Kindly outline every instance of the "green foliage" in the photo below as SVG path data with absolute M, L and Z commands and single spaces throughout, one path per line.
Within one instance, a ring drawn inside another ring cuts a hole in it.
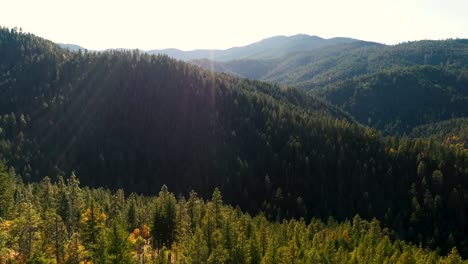
M 455 248 L 444 258 L 435 251 L 430 251 L 399 240 L 394 240 L 389 230 L 381 228 L 381 224 L 375 219 L 369 222 L 355 216 L 352 222 L 347 220 L 338 222 L 330 218 L 326 224 L 315 218 L 310 222 L 291 219 L 280 222 L 270 222 L 261 214 L 253 218 L 248 214 L 222 203 L 220 190 L 214 190 L 212 200 L 206 202 L 192 194 L 191 201 L 198 206 L 193 208 L 195 215 L 200 215 L 202 220 L 195 223 L 195 228 L 181 232 L 179 225 L 190 226 L 190 217 L 187 211 L 188 204 L 183 197 L 177 201 L 164 185 L 158 197 L 147 197 L 132 195 L 122 200 L 122 206 L 116 214 L 127 212 L 132 203 L 140 205 L 135 208 L 138 214 L 146 212 L 156 201 L 164 210 L 166 202 L 173 203 L 177 220 L 175 229 L 171 229 L 172 241 L 164 241 L 163 246 L 157 245 L 153 247 L 150 241 L 161 238 L 167 230 L 151 231 L 152 237 L 139 230 L 129 233 L 125 227 L 129 224 L 126 218 L 109 219 L 103 216 L 111 214 L 114 209 L 109 206 L 115 194 L 108 190 L 83 188 L 74 186 L 82 195 L 84 203 L 91 207 L 81 207 L 81 223 L 70 237 L 57 211 L 60 207 L 55 203 L 44 215 L 38 214 L 44 201 L 40 199 L 42 183 L 36 184 L 17 184 L 16 188 L 23 189 L 24 197 L 35 202 L 22 202 L 20 207 L 12 209 L 14 217 L 10 220 L 0 220 L 0 252 L 3 252 L 0 260 L 16 263 L 76 263 L 90 261 L 94 263 L 139 263 L 143 262 L 164 263 L 313 263 L 321 262 L 342 263 L 413 263 L 417 261 L 423 263 L 465 263 Z M 53 199 L 58 198 L 62 183 L 49 182 L 49 187 L 53 194 Z M 153 220 L 149 219 L 142 222 L 141 231 Z M 216 216 L 216 206 L 221 217 Z
M 13 205 L 13 201 L 14 181 L 13 177 L 7 171 L 5 166 L 3 162 L 0 161 L 0 218 L 5 217 L 7 217 Z
M 176 206 L 177 202 L 173 194 L 168 192 L 167 186 L 163 185 L 159 194 L 159 198 L 156 203 L 155 214 L 153 223 L 152 228 L 153 240 L 154 245 L 158 248 L 166 247 L 170 245 L 175 241 L 176 227 Z
M 234 74 L 253 79 L 266 80 L 303 89 L 323 97 L 351 114 L 356 120 L 390 134 L 399 133 L 409 133 L 418 126 L 446 120 L 450 118 L 467 116 L 466 87 L 467 79 L 466 66 L 468 62 L 468 43 L 466 39 L 452 39 L 441 41 L 418 41 L 389 46 L 361 41 L 327 46 L 311 51 L 301 51 L 288 54 L 279 59 L 245 59 L 223 62 L 217 62 L 202 60 L 193 62 L 207 69 Z
M 0 256 L 5 256 L 8 254 L 8 250 L 7 243 L 10 239 L 9 237 L 9 233 L 7 228 L 7 224 L 1 217 L 0 219 Z M 0 257 L 0 261 L 2 261 L 3 262 L 5 257 Z
M 64 258 L 65 254 L 65 245 L 68 240 L 68 235 L 66 227 L 61 218 L 56 212 L 55 208 L 49 208 L 44 215 L 44 233 L 48 234 L 42 238 L 43 248 L 43 253 L 45 253 L 49 256 L 53 256 L 57 263 L 61 263 Z M 45 203 L 46 201 L 42 202 Z M 51 205 L 47 204 L 49 206 Z
M 95 205 L 94 201 L 91 201 L 91 207 L 85 210 L 86 211 L 82 214 L 81 223 L 81 230 L 80 234 L 85 247 L 89 248 L 92 253 L 91 254 L 95 253 L 97 246 L 100 241 L 99 240 L 105 227 L 105 223 L 107 216 L 103 213 L 99 207 Z
M 316 93 L 348 112 L 360 122 L 376 128 L 388 133 L 409 133 L 415 128 L 422 125 L 441 121 L 456 117 L 465 117 L 468 113 L 468 90 L 464 87 L 468 86 L 468 79 L 463 70 L 444 66 L 417 66 L 413 67 L 396 67 L 389 70 L 353 78 L 338 82 L 319 89 Z
M 205 239 L 201 229 L 197 228 L 194 233 L 194 234 L 190 240 L 188 250 L 189 248 L 188 253 L 186 256 L 187 257 L 185 261 L 187 263 L 191 263 L 198 264 L 205 263 L 208 258 L 209 254 L 209 250 Z
M 19 208 L 18 213 L 14 220 L 12 224 L 11 231 L 11 235 L 13 239 L 12 244 L 12 248 L 16 251 L 25 259 L 32 259 L 36 257 L 35 253 L 40 251 L 40 246 L 39 242 L 45 234 L 42 233 L 42 220 L 39 215 L 37 209 L 31 202 L 27 201 L 21 203 Z
M 111 225 L 110 230 L 108 230 L 107 239 L 107 250 L 108 260 L 106 263 L 118 264 L 119 263 L 126 263 L 130 264 L 135 262 L 135 261 L 131 253 L 131 244 L 128 238 L 128 234 L 122 226 L 118 222 L 113 222 Z
M 289 85 L 308 90 L 318 88 L 344 80 L 367 74 L 373 74 L 378 72 L 395 68 L 421 65 L 444 66 L 452 68 L 464 68 L 468 62 L 468 41 L 464 39 L 450 39 L 441 41 L 420 41 L 408 42 L 390 46 L 364 41 L 357 41 L 325 46 L 314 50 L 300 51 L 284 55 L 279 59 L 260 59 L 250 58 L 221 62 L 217 62 L 206 60 L 196 60 L 192 62 L 207 69 L 234 74 L 248 78 L 263 80 Z

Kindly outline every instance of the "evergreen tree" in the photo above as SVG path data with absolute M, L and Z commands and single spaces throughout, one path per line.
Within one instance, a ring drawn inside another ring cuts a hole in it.
M 129 204 L 127 214 L 127 221 L 129 224 L 129 229 L 132 230 L 133 230 L 138 227 L 137 212 L 135 197 L 134 195 L 131 195 L 128 200 Z
M 57 210 L 56 208 L 57 213 L 66 224 L 66 225 L 70 235 L 71 233 L 71 228 L 70 224 L 71 214 L 70 203 L 68 198 L 69 196 L 66 184 L 64 182 L 63 178 L 59 175 L 58 181 L 57 202 Z
M 195 230 L 196 227 L 199 223 L 201 217 L 200 206 L 200 201 L 196 192 L 192 190 L 189 195 L 189 198 L 187 204 L 188 215 L 190 219 L 191 225 L 191 230 Z
M 135 262 L 135 261 L 131 253 L 131 245 L 128 239 L 128 235 L 123 227 L 116 222 L 114 220 L 113 222 L 107 236 L 108 242 L 107 252 L 108 256 L 108 263 L 116 264 L 121 263 L 128 263 L 130 264 Z
M 189 244 L 188 253 L 186 256 L 186 263 L 191 263 L 198 264 L 207 263 L 209 255 L 209 252 L 207 244 L 202 231 L 199 227 L 195 231 L 193 236 Z
M 41 224 L 42 220 L 36 209 L 31 202 L 27 201 L 20 205 L 22 206 L 18 212 L 22 212 L 15 218 L 12 229 L 12 233 L 15 238 L 15 249 L 20 255 L 22 259 L 27 260 L 34 257 L 34 253 L 39 251 L 35 251 L 40 246 L 39 242 L 41 238 L 40 233 Z
M 68 200 L 70 213 L 69 220 L 69 226 L 72 234 L 77 229 L 80 222 L 81 212 L 83 204 L 82 201 L 82 196 L 81 189 L 79 186 L 80 182 L 73 171 L 71 175 L 67 182 L 67 186 Z
M 218 188 L 215 188 L 215 189 L 212 196 L 212 202 L 214 207 L 214 211 L 216 222 L 216 228 L 220 228 L 222 226 L 223 220 L 223 215 L 221 211 L 221 209 L 223 205 L 222 197 L 221 193 Z
M 101 211 L 99 207 L 95 205 L 94 201 L 91 201 L 91 207 L 86 210 L 83 214 L 81 218 L 81 235 L 84 246 L 90 250 L 93 255 L 98 245 L 99 239 L 102 233 L 105 228 L 105 226 L 107 215 Z
M 65 250 L 64 246 L 67 240 L 67 232 L 66 227 L 61 218 L 58 214 L 50 209 L 46 211 L 44 218 L 44 232 L 43 243 L 46 244 L 46 251 L 51 252 L 50 255 L 54 256 L 56 263 L 62 263 L 64 259 L 65 252 L 63 251 Z
M 173 194 L 168 192 L 167 186 L 163 185 L 160 192 L 156 205 L 152 231 L 154 241 L 153 245 L 159 249 L 165 245 L 170 247 L 175 240 L 176 222 L 176 200 Z
M 0 218 L 4 218 L 9 216 L 8 215 L 13 205 L 13 200 L 14 184 L 13 180 L 11 176 L 7 171 L 5 165 L 0 160 Z

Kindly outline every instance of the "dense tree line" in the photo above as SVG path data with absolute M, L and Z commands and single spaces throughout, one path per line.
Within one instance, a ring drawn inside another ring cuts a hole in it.
M 324 220 L 331 216 L 339 220 L 350 219 L 357 214 L 368 220 L 376 218 L 393 231 L 390 237 L 410 241 L 434 249 L 439 248 L 444 255 L 456 246 L 463 257 L 468 256 L 467 228 L 465 221 L 468 211 L 467 197 L 468 155 L 463 149 L 429 140 L 403 139 L 384 137 L 374 130 L 362 126 L 347 114 L 323 101 L 293 88 L 284 89 L 275 85 L 218 74 L 162 56 L 148 56 L 137 51 L 92 53 L 86 52 L 69 52 L 41 38 L 7 29 L 0 29 L 0 54 L 8 54 L 8 59 L 0 60 L 1 71 L 5 76 L 0 84 L 0 128 L 0 153 L 26 182 L 39 181 L 46 175 L 60 186 L 60 175 L 68 175 L 75 169 L 84 185 L 107 187 L 112 189 L 125 188 L 126 192 L 153 194 L 164 184 L 176 193 L 186 195 L 193 189 L 198 191 L 201 197 L 209 197 L 216 186 L 222 191 L 225 201 L 253 214 L 262 211 L 267 219 L 279 221 L 293 217 L 309 220 L 315 217 Z M 67 230 L 70 234 L 77 228 L 78 209 L 73 211 Z M 166 232 L 154 241 L 155 246 L 174 240 L 171 232 Z M 161 222 L 170 223 L 166 215 L 156 215 Z M 88 241 L 96 241 L 94 235 Z
M 9 263 L 289 263 L 416 263 L 464 263 L 455 248 L 444 258 L 435 252 L 400 241 L 390 239 L 389 230 L 382 228 L 377 220 L 365 221 L 358 216 L 340 223 L 331 218 L 324 222 L 314 218 L 309 222 L 302 220 L 284 220 L 280 222 L 270 222 L 261 214 L 253 217 L 237 208 L 224 204 L 220 191 L 215 189 L 210 200 L 200 199 L 193 190 L 187 197 L 181 196 L 177 200 L 164 184 L 158 196 L 146 197 L 132 193 L 126 197 L 122 189 L 112 192 L 106 189 L 82 188 L 77 177 L 73 174 L 65 180 L 61 176 L 56 183 L 46 177 L 40 183 L 26 184 L 16 175 L 2 164 L 0 168 L 0 195 L 3 209 L 0 213 L 0 263 Z

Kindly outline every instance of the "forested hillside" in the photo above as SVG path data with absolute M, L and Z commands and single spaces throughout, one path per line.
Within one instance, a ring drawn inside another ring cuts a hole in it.
M 328 100 L 351 114 L 356 120 L 389 134 L 398 134 L 409 133 L 417 126 L 430 123 L 443 121 L 452 118 L 467 116 L 465 99 L 467 90 L 468 40 L 458 39 L 441 41 L 418 41 L 389 46 L 368 42 L 359 41 L 326 46 L 312 51 L 290 53 L 280 59 L 264 60 L 236 60 L 225 62 L 215 62 L 207 60 L 191 61 L 205 68 L 255 79 L 264 80 L 297 87 L 324 97 Z
M 0 247 L 0 263 L 218 263 L 368 263 L 464 263 L 455 248 L 444 258 L 437 253 L 400 241 L 391 241 L 388 229 L 383 229 L 377 220 L 365 221 L 356 215 L 352 220 L 339 223 L 330 217 L 326 222 L 315 219 L 311 221 L 293 220 L 271 223 L 261 214 L 253 217 L 241 210 L 224 204 L 221 193 L 216 188 L 209 200 L 201 199 L 194 190 L 186 197 L 177 198 L 163 185 L 158 196 L 125 195 L 123 189 L 112 192 L 106 189 L 95 189 L 83 188 L 74 174 L 67 181 L 60 177 L 55 184 L 48 177 L 35 184 L 24 184 L 20 178 L 0 164 Z
M 190 62 L 201 66 L 208 69 L 212 69 L 221 72 L 226 72 L 248 78 L 271 81 L 286 85 L 290 85 L 309 90 L 329 82 L 352 76 L 363 71 L 362 63 L 367 55 L 379 50 L 384 45 L 376 43 L 363 41 L 356 41 L 348 43 L 336 43 L 332 45 L 328 45 L 309 51 L 298 51 L 289 53 L 282 56 L 270 59 L 240 58 L 222 62 L 205 59 L 201 60 L 192 60 Z
M 312 90 L 319 87 L 361 75 L 370 74 L 399 67 L 406 67 L 422 65 L 443 66 L 463 69 L 468 63 L 468 40 L 464 39 L 432 41 L 419 41 L 403 43 L 397 45 L 389 46 L 377 43 L 362 41 L 357 41 L 346 43 L 336 43 L 308 51 L 301 51 L 291 52 L 275 59 L 261 59 L 249 58 L 243 59 L 239 58 L 224 62 L 215 62 L 207 60 L 195 60 L 191 62 L 207 68 L 213 67 L 214 70 L 236 74 L 244 77 L 270 81 L 293 86 L 307 90 Z M 250 65 L 259 65 L 257 70 L 245 71 Z
M 380 133 L 361 125 L 343 111 L 302 91 L 216 73 L 163 56 L 152 56 L 134 51 L 111 51 L 99 53 L 69 52 L 47 40 L 3 28 L 0 32 L 0 69 L 2 76 L 0 87 L 0 149 L 2 156 L 26 182 L 39 181 L 46 175 L 59 184 L 60 178 L 75 170 L 84 185 L 92 187 L 125 188 L 126 192 L 154 194 L 165 184 L 177 194 L 187 195 L 191 190 L 197 190 L 201 197 L 209 197 L 215 187 L 219 188 L 228 204 L 238 205 L 244 210 L 255 214 L 262 210 L 267 219 L 280 221 L 292 217 L 303 217 L 308 221 L 313 217 L 325 219 L 331 216 L 340 221 L 353 218 L 357 214 L 366 219 L 376 218 L 391 231 L 391 239 L 403 239 L 447 254 L 456 246 L 463 257 L 468 257 L 467 200 L 468 153 L 457 147 L 431 141 L 383 137 Z
M 346 80 L 320 89 L 316 93 L 317 95 L 323 97 L 348 112 L 360 122 L 389 133 L 410 133 L 414 128 L 425 124 L 443 121 L 452 118 L 468 116 L 468 72 L 464 70 L 451 69 L 441 66 L 417 66 L 415 67 L 395 68 L 390 71 L 386 71 Z

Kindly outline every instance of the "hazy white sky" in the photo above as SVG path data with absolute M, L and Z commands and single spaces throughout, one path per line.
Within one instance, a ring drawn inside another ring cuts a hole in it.
M 410 40 L 457 38 L 468 38 L 468 0 L 301 0 L 125 0 L 84 0 L 80 1 L 58 0 L 0 0 L 0 25 L 10 27 L 18 26 L 27 31 L 56 42 L 77 44 L 89 49 L 124 48 L 158 49 L 172 47 L 186 50 L 200 48 L 225 48 L 244 45 L 275 35 L 292 35 L 300 33 L 319 36 L 327 38 L 341 36 L 392 44 Z

